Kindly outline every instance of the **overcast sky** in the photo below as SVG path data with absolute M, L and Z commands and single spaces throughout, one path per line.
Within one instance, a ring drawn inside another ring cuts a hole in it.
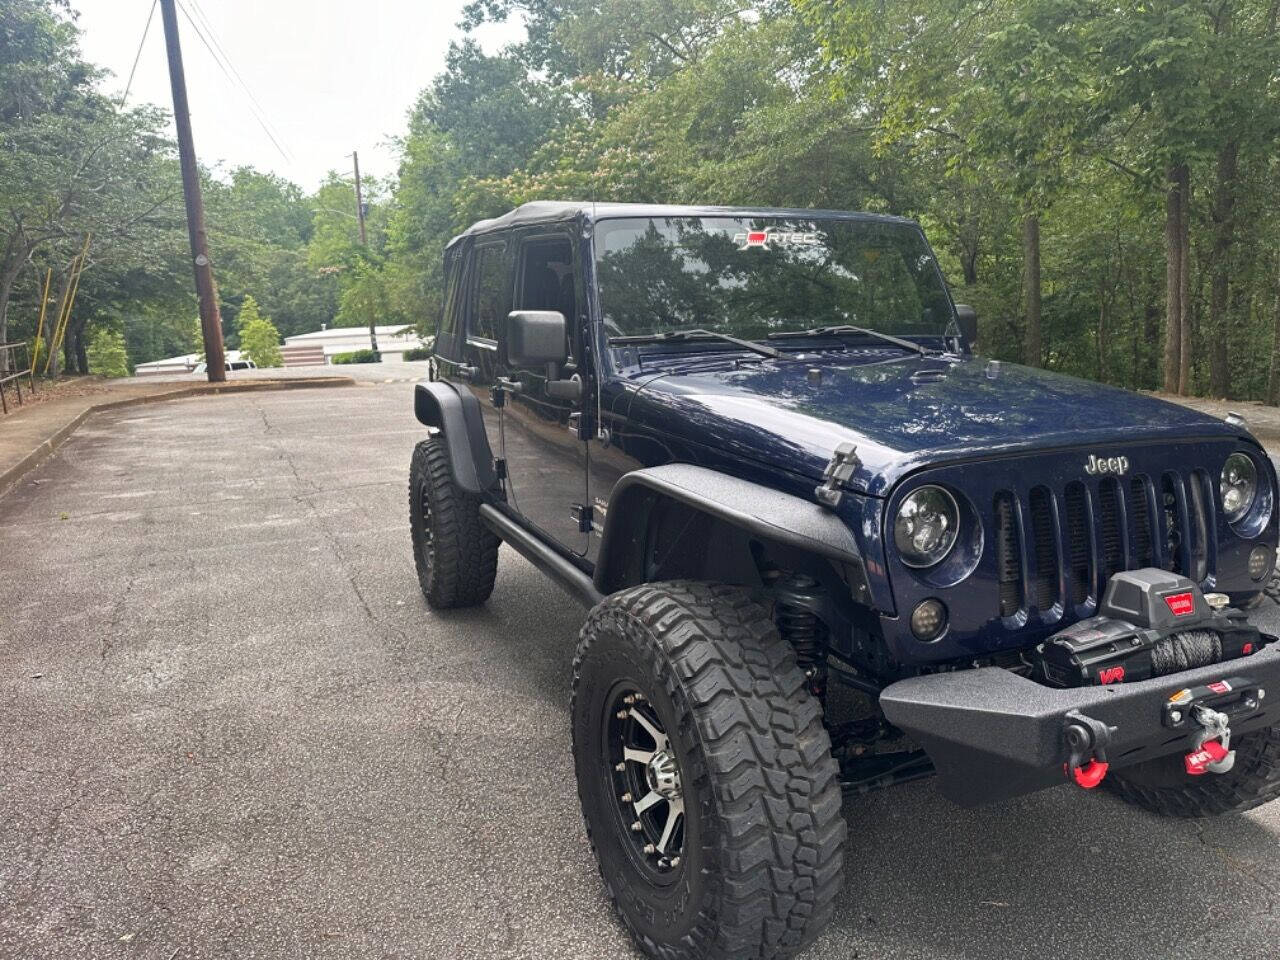
M 462 36 L 456 25 L 466 0 L 367 0 L 355 3 L 332 0 L 178 0 L 204 13 L 228 58 L 252 92 L 290 159 L 282 156 L 252 114 L 247 96 L 220 69 L 180 9 L 178 13 L 196 149 L 203 164 L 249 165 L 280 174 L 311 191 L 331 168 L 349 171 L 351 150 L 359 150 L 362 173 L 394 174 L 397 156 L 386 140 L 405 132 L 407 112 L 420 92 L 442 68 L 449 42 Z M 153 0 L 72 0 L 80 15 L 81 43 L 85 58 L 115 72 L 106 88 L 123 91 Z M 160 13 L 157 7 L 128 98 L 172 106 Z M 486 27 L 478 36 L 490 52 L 522 34 L 518 24 Z

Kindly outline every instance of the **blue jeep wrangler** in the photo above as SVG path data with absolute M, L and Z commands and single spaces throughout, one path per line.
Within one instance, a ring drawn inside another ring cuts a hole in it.
M 842 797 L 934 775 L 944 796 L 969 806 L 1060 784 L 1107 785 L 1127 800 L 1163 815 L 1206 816 L 1247 809 L 1280 795 L 1280 732 L 1271 709 L 1280 692 L 1280 648 L 1240 612 L 1260 595 L 1275 563 L 1278 517 L 1275 469 L 1238 417 L 1222 421 L 1142 395 L 975 356 L 975 312 L 954 303 L 920 227 L 906 219 L 839 212 L 536 202 L 468 229 L 445 250 L 446 298 L 427 381 L 415 387 L 416 417 L 430 429 L 411 459 L 410 512 L 416 566 L 427 601 L 437 609 L 482 604 L 492 593 L 500 543 L 507 543 L 590 609 L 573 664 L 572 735 L 581 808 L 607 891 L 624 923 L 647 954 L 663 958 L 789 957 L 810 943 L 830 917 L 843 872 Z

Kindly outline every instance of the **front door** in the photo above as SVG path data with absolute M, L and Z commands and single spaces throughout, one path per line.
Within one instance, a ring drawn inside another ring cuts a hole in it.
M 519 237 L 515 245 L 514 288 L 510 310 L 556 310 L 566 316 L 568 361 L 559 369 L 531 369 L 511 367 L 499 353 L 500 376 L 517 387 L 504 391 L 502 415 L 502 455 L 506 465 L 508 501 L 523 517 L 570 552 L 586 556 L 591 512 L 588 507 L 586 447 L 579 418 L 584 400 L 550 396 L 547 390 L 548 380 L 568 380 L 581 372 L 585 389 L 586 371 L 578 371 L 582 353 L 583 303 L 580 274 L 576 268 L 575 239 L 566 231 L 533 230 Z

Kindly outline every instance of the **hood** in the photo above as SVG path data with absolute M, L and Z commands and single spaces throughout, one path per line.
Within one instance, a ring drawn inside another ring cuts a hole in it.
M 704 369 L 671 373 L 649 380 L 635 395 L 628 415 L 639 425 L 818 480 L 838 444 L 853 441 L 862 464 L 851 485 L 864 493 L 883 496 L 898 478 L 926 464 L 1055 448 L 1247 435 L 1241 430 L 1215 418 L 1166 401 L 1048 371 L 974 358 L 912 356 L 879 362 L 851 362 L 847 357 L 814 355 L 760 363 L 744 369 Z

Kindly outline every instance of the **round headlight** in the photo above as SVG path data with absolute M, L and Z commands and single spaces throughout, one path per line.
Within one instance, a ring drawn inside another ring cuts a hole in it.
M 956 502 L 952 495 L 941 487 L 930 485 L 915 489 L 901 501 L 894 523 L 894 540 L 898 551 L 904 562 L 911 567 L 921 568 L 933 566 L 946 557 L 955 543 L 958 531 L 959 513 Z
M 1241 453 L 1234 453 L 1228 457 L 1221 473 L 1220 488 L 1224 512 L 1228 521 L 1233 522 L 1237 521 L 1245 515 L 1254 501 L 1257 489 L 1257 471 L 1254 462 L 1248 455 Z

